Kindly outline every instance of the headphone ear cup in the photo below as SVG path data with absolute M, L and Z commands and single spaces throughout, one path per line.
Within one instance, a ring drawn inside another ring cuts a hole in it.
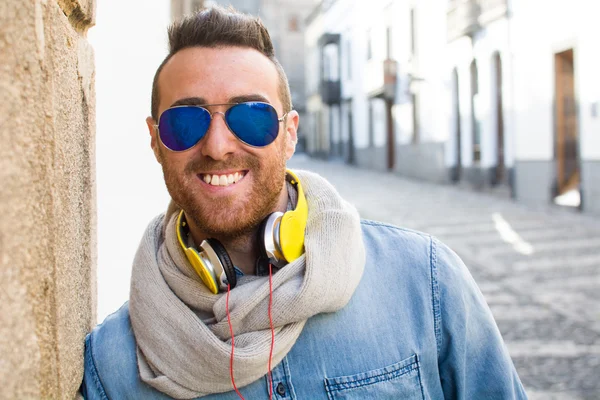
M 231 289 L 235 288 L 237 281 L 237 277 L 233 263 L 226 250 L 222 244 L 217 240 L 213 238 L 206 239 L 206 241 L 212 248 L 220 260 L 226 275 L 227 279 Z
M 280 248 L 280 231 L 281 219 L 284 214 L 280 212 L 274 212 L 264 219 L 261 224 L 259 230 L 259 245 L 261 253 L 260 255 L 271 262 L 271 263 L 277 267 L 282 267 L 286 263 Z

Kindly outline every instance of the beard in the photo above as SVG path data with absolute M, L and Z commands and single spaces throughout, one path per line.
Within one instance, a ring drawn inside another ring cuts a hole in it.
M 223 161 L 217 161 L 205 157 L 191 160 L 184 169 L 183 173 L 177 170 L 168 162 L 167 157 L 162 156 L 162 165 L 165 182 L 172 199 L 183 209 L 187 218 L 192 221 L 205 235 L 224 241 L 235 240 L 256 230 L 263 219 L 276 210 L 280 195 L 284 186 L 286 162 L 284 150 L 285 141 L 283 145 L 278 148 L 275 155 L 269 154 L 261 160 L 256 156 L 248 153 Z M 198 175 L 199 171 L 214 170 L 226 170 L 224 169 L 245 170 L 249 171 L 243 179 L 252 178 L 251 185 L 240 192 L 226 197 L 220 196 L 213 198 L 202 192 Z

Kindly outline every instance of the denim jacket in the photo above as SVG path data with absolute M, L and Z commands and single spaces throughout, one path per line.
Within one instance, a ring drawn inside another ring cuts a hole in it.
M 370 221 L 362 221 L 363 238 L 367 254 L 364 275 L 350 302 L 338 312 L 317 315 L 309 319 L 296 343 L 281 363 L 272 369 L 273 399 L 329 399 L 527 399 L 526 395 L 491 313 L 479 289 L 465 266 L 455 253 L 432 237 L 421 233 Z M 131 328 L 127 302 L 87 336 L 85 343 L 85 373 L 81 389 L 85 399 L 168 399 L 166 395 L 140 381 L 137 363 L 135 338 Z M 246 399 L 269 399 L 268 378 L 264 377 L 239 390 Z M 239 399 L 234 391 L 202 397 L 204 399 Z

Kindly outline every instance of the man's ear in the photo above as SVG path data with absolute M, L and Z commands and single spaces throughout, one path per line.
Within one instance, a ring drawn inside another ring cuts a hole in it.
M 155 122 L 153 118 L 149 116 L 149 117 L 146 118 L 146 121 L 151 138 L 151 147 L 154 153 L 155 157 L 158 162 L 162 164 L 162 161 L 160 151 L 158 147 L 159 145 L 159 141 L 157 135 L 157 130 Z
M 293 155 L 295 151 L 296 145 L 298 140 L 297 137 L 297 133 L 299 122 L 299 115 L 297 111 L 291 110 L 287 115 L 284 121 L 286 122 L 286 158 L 289 160 Z

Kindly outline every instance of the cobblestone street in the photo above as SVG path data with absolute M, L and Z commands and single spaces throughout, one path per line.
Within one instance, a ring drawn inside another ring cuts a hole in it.
M 600 399 L 600 219 L 587 216 L 569 210 L 550 207 L 533 209 L 498 196 L 450 186 L 426 184 L 401 178 L 396 175 L 354 168 L 340 163 L 329 163 L 298 155 L 289 162 L 290 167 L 315 171 L 329 179 L 343 196 L 357 207 L 363 218 L 378 220 L 429 233 L 441 239 L 458 253 L 469 268 L 490 305 L 523 382 L 531 399 Z

